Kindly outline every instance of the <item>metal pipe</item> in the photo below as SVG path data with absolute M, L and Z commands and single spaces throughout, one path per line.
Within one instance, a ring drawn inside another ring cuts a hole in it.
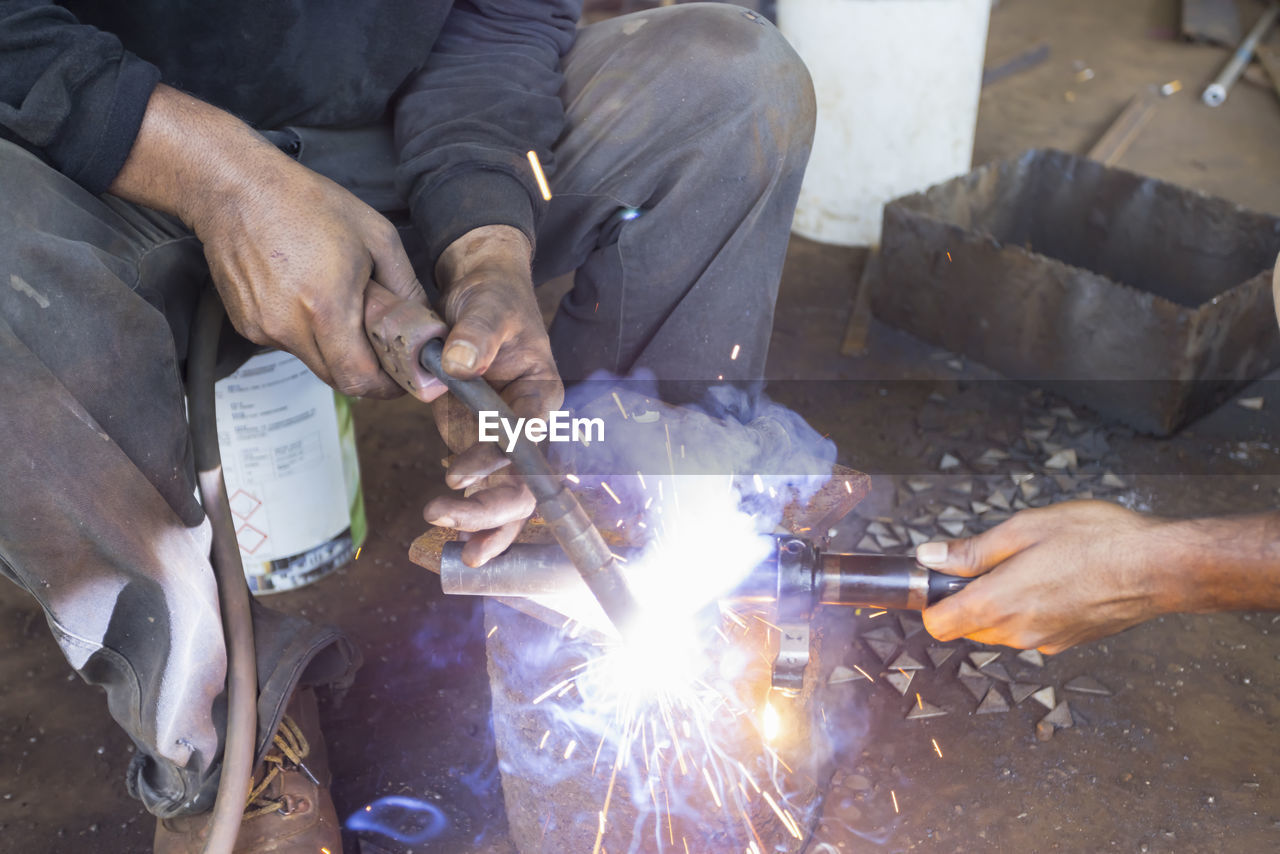
M 201 501 L 213 532 L 211 560 L 215 571 L 228 663 L 227 692 L 227 718 L 219 784 L 203 850 L 207 854 L 224 854 L 234 850 L 246 803 L 254 761 L 257 726 L 257 672 L 249 594 L 222 471 L 217 435 L 214 387 L 217 346 L 224 315 L 223 307 L 212 285 L 202 294 L 194 330 L 187 382 L 189 416 Z
M 639 610 L 622 574 L 622 567 L 576 498 L 564 485 L 536 444 L 520 436 L 507 454 L 516 472 L 523 476 L 537 502 L 537 508 L 558 543 L 619 633 L 626 635 Z M 497 392 L 482 378 L 464 380 L 449 375 L 442 367 L 443 341 L 436 337 L 423 345 L 418 356 L 421 365 L 441 380 L 458 399 L 474 412 L 495 411 L 503 419 L 514 422 L 517 418 Z
M 971 580 L 928 570 L 909 556 L 862 554 L 811 553 L 797 569 L 814 580 L 802 590 L 795 578 L 784 577 L 777 552 L 757 566 L 724 599 L 767 603 L 786 598 L 810 611 L 813 604 L 920 610 L 964 588 Z M 553 544 L 516 543 L 478 569 L 467 566 L 461 560 L 462 542 L 445 543 L 441 563 L 441 583 L 446 594 L 522 597 L 569 594 L 582 589 L 582 580 L 560 546 Z M 628 560 L 641 553 L 639 549 L 618 549 L 619 555 Z
M 1202 95 L 1202 102 L 1211 107 L 1216 107 L 1225 102 L 1231 88 L 1239 78 L 1252 58 L 1257 45 L 1264 38 L 1280 16 L 1280 4 L 1273 3 L 1263 14 L 1234 52 L 1215 80 L 1207 86 Z

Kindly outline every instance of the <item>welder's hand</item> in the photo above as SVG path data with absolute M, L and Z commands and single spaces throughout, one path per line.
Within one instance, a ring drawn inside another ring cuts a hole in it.
M 108 190 L 115 195 L 179 217 L 201 239 L 212 274 L 234 326 L 255 343 L 284 348 L 301 358 L 317 375 L 340 390 L 354 395 L 391 397 L 401 390 L 382 369 L 364 333 L 364 292 L 371 279 L 403 298 L 427 302 L 392 224 L 335 183 L 294 162 L 233 115 L 163 84 L 154 88 L 129 156 Z
M 948 641 L 962 636 L 981 643 L 1038 649 L 1048 655 L 1119 631 L 1170 610 L 1159 544 L 1164 520 L 1142 515 L 1104 501 L 1078 501 L 1020 512 L 995 528 L 971 538 L 924 544 L 917 548 L 917 560 L 929 567 L 958 576 L 981 576 L 960 592 L 928 608 L 923 614 L 926 628 L 937 640 Z
M 402 391 L 383 370 L 364 333 L 365 291 L 371 280 L 403 298 L 427 304 L 393 224 L 345 189 L 280 155 L 282 160 L 255 180 L 254 189 L 231 204 L 215 204 L 192 221 L 193 229 L 203 243 L 210 270 L 233 324 L 242 335 L 257 343 L 285 349 L 299 357 L 318 377 L 346 394 L 368 397 L 394 397 Z
M 509 226 L 487 226 L 471 231 L 446 248 L 436 267 L 436 278 L 444 294 L 443 311 L 452 330 L 444 345 L 443 366 L 448 373 L 463 378 L 482 376 L 495 387 L 518 417 L 544 417 L 563 403 L 563 388 L 534 294 L 530 270 L 531 248 L 523 233 Z M 502 475 L 480 483 L 507 464 L 496 443 L 478 443 L 478 416 L 465 410 L 451 395 L 433 403 L 437 426 L 455 454 L 445 481 L 452 489 L 473 490 L 466 498 L 443 497 L 428 504 L 423 513 L 428 522 L 474 533 L 461 553 L 467 565 L 478 566 L 506 548 L 517 536 L 535 507 L 531 493 L 514 476 Z

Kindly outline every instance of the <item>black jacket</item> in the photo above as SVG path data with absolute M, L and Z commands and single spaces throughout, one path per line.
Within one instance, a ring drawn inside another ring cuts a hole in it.
M 68 0 L 62 6 L 39 0 L 0 0 L 0 134 L 42 155 L 52 165 L 94 193 L 105 191 L 127 158 L 153 88 L 160 80 L 231 112 L 257 128 L 358 126 L 391 117 L 401 158 L 400 185 L 434 258 L 456 237 L 481 224 L 506 224 L 520 228 L 532 239 L 543 206 L 525 154 L 534 148 L 550 170 L 550 147 L 563 128 L 559 65 L 573 40 L 581 0 Z

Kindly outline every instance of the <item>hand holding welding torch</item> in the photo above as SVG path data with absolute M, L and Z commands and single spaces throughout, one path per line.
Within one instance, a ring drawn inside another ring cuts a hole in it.
M 476 413 L 452 395 L 444 396 L 444 386 L 415 360 L 424 341 L 443 337 L 442 368 L 451 376 L 465 380 L 484 377 L 517 416 L 541 416 L 562 404 L 563 390 L 533 293 L 529 242 L 519 230 L 506 226 L 488 226 L 473 230 L 455 241 L 443 252 L 434 273 L 443 293 L 443 319 L 428 311 L 415 319 L 391 314 L 398 309 L 394 298 L 372 286 L 367 302 L 369 335 L 388 323 L 395 328 L 389 339 L 407 334 L 403 356 L 393 358 L 413 395 L 431 403 L 437 427 L 453 454 L 445 481 L 454 490 L 467 491 L 466 496 L 445 496 L 432 500 L 423 510 L 427 522 L 470 533 L 463 557 L 471 566 L 479 566 L 512 543 L 535 508 L 535 499 L 523 482 L 503 470 L 509 462 L 494 444 L 478 442 Z
M 927 566 L 975 580 L 962 594 L 930 606 L 923 615 L 927 631 L 943 642 L 964 636 L 981 643 L 1031 649 L 1050 654 L 1120 631 L 1162 613 L 1183 609 L 1171 601 L 1181 580 L 1174 567 L 1193 551 L 1174 542 L 1167 522 L 1103 501 L 1072 501 L 1040 509 L 1024 510 L 992 529 L 971 538 L 924 544 L 917 551 L 918 559 Z M 1191 610 L 1201 610 L 1207 602 L 1200 601 Z

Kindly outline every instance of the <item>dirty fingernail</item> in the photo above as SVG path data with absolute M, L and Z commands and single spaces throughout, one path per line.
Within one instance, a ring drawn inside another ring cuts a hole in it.
M 937 566 L 946 562 L 948 550 L 947 542 L 928 542 L 918 546 L 916 552 L 916 558 L 919 563 L 930 566 Z
M 445 350 L 442 356 L 442 364 L 446 371 L 452 372 L 456 370 L 471 370 L 475 366 L 478 355 L 478 349 L 468 341 L 455 341 Z

